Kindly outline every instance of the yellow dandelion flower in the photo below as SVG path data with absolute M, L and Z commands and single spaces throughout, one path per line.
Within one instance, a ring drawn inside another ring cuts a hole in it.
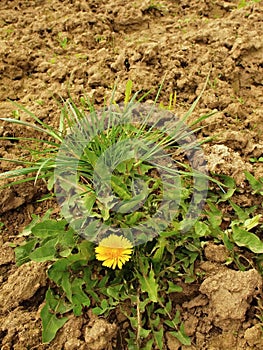
M 107 237 L 101 240 L 99 244 L 95 249 L 96 259 L 100 261 L 103 261 L 102 265 L 110 268 L 115 269 L 117 265 L 120 270 L 123 265 L 129 260 L 132 253 L 132 243 L 126 238 L 122 236 L 119 236 L 115 234 L 112 234 Z

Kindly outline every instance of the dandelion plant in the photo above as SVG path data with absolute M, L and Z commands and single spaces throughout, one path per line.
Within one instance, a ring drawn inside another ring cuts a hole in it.
M 179 314 L 173 309 L 170 294 L 179 290 L 175 280 L 182 277 L 189 281 L 194 280 L 193 265 L 199 255 L 202 235 L 198 219 L 206 197 L 208 178 L 201 148 L 194 134 L 200 129 L 195 125 L 213 113 L 199 117 L 190 127 L 185 123 L 200 99 L 200 95 L 183 118 L 176 117 L 173 111 L 159 106 L 158 100 L 161 89 L 152 103 L 143 103 L 145 96 L 138 98 L 138 92 L 132 95 L 132 84 L 130 80 L 126 87 L 124 104 L 116 105 L 113 94 L 110 103 L 97 111 L 92 103 L 86 98 L 81 98 L 79 107 L 71 98 L 63 102 L 59 127 L 55 128 L 46 124 L 22 106 L 15 105 L 32 118 L 32 123 L 16 119 L 0 118 L 6 122 L 32 128 L 43 134 L 42 139 L 32 138 L 32 150 L 40 143 L 43 149 L 32 159 L 25 161 L 18 159 L 17 163 L 24 167 L 2 173 L 0 178 L 13 179 L 9 186 L 16 184 L 18 175 L 25 175 L 22 181 L 43 179 L 61 207 L 60 216 L 55 221 L 48 213 L 43 217 L 34 216 L 32 222 L 23 233 L 28 238 L 15 249 L 18 266 L 32 260 L 40 262 L 49 261 L 48 275 L 58 288 L 46 290 L 46 303 L 41 312 L 43 328 L 43 342 L 50 342 L 72 313 L 79 317 L 87 306 L 97 315 L 108 316 L 111 310 L 118 309 L 130 322 L 130 331 L 125 335 L 127 344 L 134 349 L 150 348 L 153 343 L 161 349 L 164 341 L 164 335 L 159 326 L 160 318 L 166 318 L 166 331 L 180 340 L 181 344 L 189 345 L 190 341 L 185 333 Z M 64 305 L 58 310 L 58 300 Z M 157 318 L 150 317 L 154 312 Z M 171 109 L 175 105 L 170 101 Z

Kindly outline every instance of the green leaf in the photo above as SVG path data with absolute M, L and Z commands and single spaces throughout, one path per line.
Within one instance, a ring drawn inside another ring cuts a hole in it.
M 210 211 L 207 211 L 208 216 L 208 220 L 213 228 L 217 228 L 221 225 L 222 219 L 222 214 L 220 210 L 212 203 L 207 204 L 209 205 Z
M 248 159 L 251 160 L 249 161 L 253 163 L 258 162 L 263 162 L 263 157 L 255 158 L 256 157 Z
M 165 305 L 165 309 L 166 313 L 171 313 L 172 307 L 172 302 L 170 298 L 169 298 L 167 303 Z
M 224 184 L 227 188 L 227 192 L 224 191 L 222 187 L 221 199 L 219 199 L 217 203 L 223 202 L 227 200 L 232 197 L 236 189 L 236 186 L 235 181 L 232 177 L 224 175 L 219 176 L 224 179 Z
M 124 180 L 122 177 L 118 177 L 114 175 L 112 175 L 111 180 L 111 185 L 113 190 L 120 198 L 124 200 L 128 200 L 132 197 L 128 189 L 127 190 L 127 186 L 124 182 Z
M 140 169 L 140 173 L 144 175 L 151 169 L 155 168 L 154 167 L 153 165 L 148 165 L 150 164 L 141 163 L 139 169 Z M 151 180 L 153 180 L 152 178 Z
M 178 310 L 177 309 L 175 316 L 173 320 L 174 324 L 177 324 L 175 325 L 179 324 L 179 323 L 181 319 L 180 311 Z
M 106 312 L 110 308 L 106 299 L 103 299 L 101 302 L 100 307 L 96 307 L 92 309 L 93 313 L 96 315 L 101 315 Z
M 156 328 L 158 328 L 161 324 L 160 318 L 159 314 L 158 314 L 155 319 L 150 318 L 151 327 Z
M 45 243 L 38 248 L 33 251 L 33 252 L 29 254 L 29 258 L 34 261 L 39 262 L 51 261 L 52 260 L 55 258 L 56 250 L 55 245 L 56 247 L 57 242 L 57 238 L 55 238 L 45 242 Z
M 169 326 L 169 327 L 174 329 L 179 324 L 181 319 L 180 316 L 180 312 L 181 311 L 177 310 L 173 320 L 168 320 L 168 319 L 163 322 Z
M 74 306 L 73 307 L 73 311 L 76 316 L 80 316 L 82 313 L 82 306 L 90 306 L 90 300 L 89 298 L 83 290 L 84 281 L 83 280 L 79 278 L 75 278 L 72 284 L 72 301 Z
M 140 282 L 142 292 L 146 292 L 148 294 L 149 298 L 152 302 L 157 302 L 158 300 L 158 286 L 154 276 L 154 272 L 152 268 L 149 273 L 149 276 L 145 275 L 141 276 L 143 275 L 138 274 L 138 278 Z
M 209 235 L 211 233 L 207 224 L 203 222 L 199 221 L 197 221 L 194 226 L 195 232 L 198 237 L 203 237 Z
M 248 181 L 250 185 L 254 191 L 254 193 L 256 193 L 263 194 L 263 185 L 262 178 L 259 180 L 258 180 L 251 174 L 247 171 L 244 171 L 246 178 Z
M 140 350 L 152 350 L 153 348 L 154 339 L 153 338 L 151 339 L 146 343 L 145 347 Z M 132 350 L 130 348 L 129 346 L 129 350 Z
M 224 244 L 229 251 L 233 251 L 234 247 L 234 243 L 229 239 L 227 232 L 222 232 L 222 237 Z
M 235 181 L 232 177 L 225 175 L 220 175 L 220 179 L 221 177 L 224 181 L 224 185 L 229 188 L 233 188 L 232 189 L 236 187 L 236 185 Z
M 234 202 L 230 201 L 230 203 L 232 207 L 235 211 L 238 217 L 241 221 L 243 221 L 247 219 L 248 219 L 249 216 L 247 212 L 243 210 L 237 205 Z
M 68 270 L 70 263 L 67 259 L 61 259 L 53 263 L 53 264 L 48 271 L 48 275 L 50 279 L 54 281 L 58 286 L 61 286 L 65 293 L 69 301 L 72 302 L 72 293 L 70 279 L 70 274 Z
M 181 286 L 177 285 L 170 281 L 168 281 L 169 288 L 167 293 L 170 294 L 168 293 L 181 292 L 183 291 L 183 288 Z
M 42 343 L 49 343 L 54 339 L 57 332 L 66 323 L 68 319 L 67 317 L 59 318 L 56 315 L 56 313 L 62 313 L 66 312 L 71 309 L 62 303 L 61 299 L 55 297 L 52 291 L 49 289 L 46 294 L 46 303 L 42 309 L 40 313 L 41 318 L 42 322 Z
M 249 249 L 253 252 L 258 254 L 262 254 L 263 252 L 263 243 L 259 238 L 259 237 L 252 233 L 248 231 L 237 226 L 232 226 L 233 233 L 232 237 L 236 244 L 241 247 L 243 246 Z
M 129 79 L 126 84 L 125 94 L 124 103 L 125 107 L 127 105 L 130 99 L 132 92 L 132 84 L 133 86 L 132 80 Z
M 133 211 L 135 207 L 142 204 L 142 203 L 147 197 L 149 193 L 147 184 L 143 184 L 143 187 L 139 194 L 136 195 L 132 198 L 131 199 L 122 201 L 122 202 L 117 208 L 118 213 L 127 213 Z
M 158 331 L 153 331 L 153 335 L 156 343 L 158 347 L 158 349 L 163 349 L 163 328 L 159 328 L 161 329 Z
M 191 341 L 190 339 L 185 333 L 183 324 L 180 325 L 180 330 L 178 331 L 173 331 L 169 332 L 169 333 L 180 341 L 180 343 L 186 346 L 190 346 L 191 345 Z
M 25 236 L 29 236 L 32 232 L 32 228 L 38 223 L 45 220 L 49 219 L 50 216 L 52 212 L 52 209 L 48 209 L 50 210 L 47 210 L 42 218 L 40 216 L 33 214 L 32 215 L 32 220 L 24 229 L 18 236 L 19 237 Z
M 15 248 L 15 252 L 16 262 L 17 266 L 20 266 L 25 263 L 29 261 L 30 261 L 29 255 L 35 247 L 37 243 L 37 239 L 31 239 L 31 240 L 22 245 Z
M 111 297 L 116 300 L 119 300 L 119 294 L 123 286 L 123 285 L 121 282 L 120 284 L 109 286 L 106 290 L 106 295 Z
M 29 225 L 27 225 L 24 229 L 18 236 L 19 237 L 25 236 L 29 236 L 32 232 L 32 228 L 38 223 L 39 223 L 40 219 L 38 215 L 32 214 L 32 219 Z
M 71 251 L 75 245 L 76 241 L 76 235 L 73 229 L 72 228 L 68 228 L 70 229 L 59 232 L 58 237 L 59 247 L 56 247 L 61 251 L 68 249 L 68 247 Z
M 85 291 L 88 294 L 98 303 L 100 302 L 100 298 L 99 297 L 96 293 L 96 287 L 98 283 L 98 280 L 96 279 L 92 279 L 92 273 L 91 269 L 87 268 L 85 269 L 84 270 L 83 279 L 85 283 L 86 286 Z
M 88 211 L 86 212 L 90 212 L 93 208 L 94 205 L 96 201 L 96 195 L 97 194 L 89 192 L 91 193 L 84 194 L 86 195 L 83 198 L 84 205 L 86 210 Z
M 171 328 L 175 328 L 173 327 L 175 326 L 172 320 L 166 320 L 163 322 Z
M 252 218 L 245 220 L 244 224 L 244 228 L 248 230 L 248 231 L 255 227 L 259 224 L 259 221 L 262 216 L 262 215 L 258 214 L 260 215 L 257 215 Z
M 125 224 L 130 225 L 128 226 L 134 225 L 141 219 L 145 217 L 145 214 L 141 212 L 137 211 L 134 212 L 130 214 L 126 215 L 125 220 Z
M 160 236 L 156 245 L 155 244 L 155 248 L 156 250 L 152 259 L 154 263 L 158 263 L 161 262 L 164 252 L 165 248 L 167 245 L 167 241 L 165 237 L 162 237 Z
M 53 314 L 49 311 L 49 307 L 47 304 L 42 308 L 41 312 L 41 316 L 43 328 L 42 333 L 42 342 L 44 343 L 48 343 L 52 341 L 55 337 L 56 334 L 59 329 L 63 327 L 63 325 L 67 322 L 68 318 L 67 317 L 59 318 L 58 318 Z
M 151 329 L 147 329 L 149 330 L 142 328 L 140 328 L 139 331 L 139 336 L 144 339 L 148 337 L 148 336 L 151 332 Z
M 55 182 L 54 174 L 51 176 L 50 176 L 47 182 L 47 188 L 50 192 L 52 190 Z
M 80 253 L 81 258 L 85 259 L 87 262 L 91 260 L 95 257 L 94 247 L 94 243 L 87 240 L 83 240 L 82 242 L 78 244 L 78 248 Z
M 65 225 L 67 224 L 66 220 L 57 221 L 53 220 L 46 220 L 44 221 L 39 223 L 35 225 L 32 229 L 32 233 L 34 236 L 39 238 L 44 239 L 50 236 L 57 236 L 60 231 L 64 232 L 65 230 Z
M 84 157 L 86 157 L 89 163 L 94 167 L 98 159 L 98 156 L 94 153 L 96 152 L 86 149 L 85 149 L 84 153 Z

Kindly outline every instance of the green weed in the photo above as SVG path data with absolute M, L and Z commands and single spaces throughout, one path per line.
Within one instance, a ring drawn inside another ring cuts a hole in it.
M 59 33 L 58 36 L 57 40 L 58 40 L 60 46 L 64 49 L 66 49 L 68 44 L 68 38 L 63 35 L 63 33 Z
M 198 123 L 213 114 L 202 116 L 191 124 L 191 129 L 185 126 L 186 121 L 193 111 L 200 97 L 194 103 L 184 117 L 171 123 L 163 123 L 163 118 L 151 119 L 158 104 L 159 91 L 153 105 L 144 109 L 142 101 L 147 94 L 138 99 L 138 93 L 132 94 L 132 81 L 127 82 L 123 107 L 115 105 L 113 93 L 109 109 L 106 105 L 98 113 L 89 99 L 81 97 L 79 107 L 70 99 L 62 103 L 59 127 L 54 129 L 22 106 L 14 103 L 18 111 L 27 113 L 34 121 L 30 123 L 16 118 L 0 118 L 7 122 L 30 128 L 44 136 L 37 138 L 1 138 L 33 143 L 31 151 L 32 160 L 15 160 L 20 168 L 0 174 L 0 178 L 14 178 L 7 186 L 42 179 L 61 205 L 61 212 L 57 219 L 51 219 L 51 209 L 41 217 L 33 214 L 31 222 L 19 236 L 26 238 L 24 243 L 15 248 L 16 262 L 19 266 L 32 260 L 38 262 L 49 262 L 47 273 L 52 285 L 46 292 L 45 304 L 41 311 L 43 344 L 51 342 L 72 313 L 76 316 L 82 315 L 88 307 L 95 315 L 109 317 L 114 309 L 126 316 L 130 326 L 123 336 L 129 349 L 163 349 L 166 332 L 178 339 L 185 347 L 190 345 L 190 338 L 186 335 L 180 313 L 174 301 L 174 293 L 182 293 L 182 287 L 178 284 L 182 280 L 189 284 L 199 279 L 195 271 L 195 262 L 202 257 L 202 249 L 206 241 L 212 240 L 223 242 L 231 252 L 235 244 L 262 255 L 263 244 L 252 231 L 260 225 L 260 215 L 253 215 L 253 210 L 245 211 L 230 201 L 236 190 L 234 180 L 226 176 L 223 180 L 224 184 L 207 176 L 205 172 L 191 168 L 191 159 L 183 161 L 177 157 L 178 152 L 200 151 L 200 143 L 193 138 L 194 132 L 199 130 Z M 227 230 L 221 228 L 223 217 L 220 207 L 221 202 L 229 202 L 236 216 Z M 220 189 L 215 193 L 210 192 L 205 212 L 200 217 L 196 208 L 203 204 L 209 178 Z M 171 94 L 167 107 L 163 102 L 158 110 L 165 115 L 175 108 L 177 94 Z M 247 178 L 255 192 L 261 194 L 262 189 L 261 182 L 246 174 Z M 238 261 L 234 255 L 231 261 Z M 132 114 L 136 105 L 136 115 Z M 22 174 L 24 179 L 17 179 Z
M 254 3 L 258 3 L 262 1 L 260 0 L 240 0 L 237 6 L 238 10 L 239 9 L 243 8 Z

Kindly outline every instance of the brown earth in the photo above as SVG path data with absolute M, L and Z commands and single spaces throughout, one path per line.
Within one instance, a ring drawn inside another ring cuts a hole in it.
M 60 96 L 67 99 L 69 89 L 73 98 L 77 99 L 85 93 L 93 100 L 96 106 L 102 106 L 105 96 L 110 97 L 113 86 L 117 83 L 116 101 L 122 101 L 127 79 L 133 80 L 134 91 L 141 90 L 145 92 L 152 89 L 149 99 L 154 97 L 161 81 L 165 77 L 161 98 L 166 104 L 170 93 L 177 92 L 176 112 L 178 116 L 183 115 L 201 91 L 210 72 L 208 84 L 193 117 L 217 109 L 218 113 L 212 116 L 200 136 L 214 136 L 213 141 L 204 147 L 210 171 L 232 176 L 243 191 L 237 202 L 241 206 L 252 206 L 256 200 L 250 190 L 242 171 L 246 169 L 257 177 L 263 176 L 263 163 L 250 163 L 250 157 L 257 158 L 263 155 L 263 3 L 251 1 L 245 6 L 237 6 L 245 1 L 207 1 L 203 0 L 163 1 L 76 1 L 40 0 L 15 1 L 0 0 L 0 117 L 12 117 L 17 113 L 15 108 L 7 99 L 21 103 L 47 123 L 58 124 L 59 110 L 54 98 Z M 81 317 L 71 319 L 59 333 L 56 339 L 48 346 L 41 344 L 41 325 L 39 313 L 48 283 L 43 264 L 29 263 L 16 268 L 11 243 L 20 241 L 17 235 L 30 220 L 32 213 L 41 214 L 49 207 L 54 207 L 54 203 L 39 203 L 35 201 L 47 191 L 44 186 L 35 187 L 31 184 L 2 191 L 0 204 L 1 222 L 5 224 L 0 241 L 0 350 L 45 349 L 120 349 L 119 335 L 128 323 L 120 319 L 118 324 L 109 324 L 107 320 Z M 241 272 L 225 267 L 227 251 L 212 244 L 206 247 L 204 253 L 205 258 L 198 268 L 205 276 L 201 285 L 184 285 L 184 292 L 178 296 L 177 306 L 183 316 L 186 332 L 191 336 L 193 345 L 189 347 L 182 346 L 167 335 L 165 349 L 199 349 L 216 350 L 263 349 L 263 341 L 256 300 L 261 299 L 262 278 L 254 268 Z M 27 151 L 14 142 L 0 143 L 0 157 L 27 156 Z M 0 136 L 29 136 L 31 131 L 1 123 Z M 12 163 L 2 162 L 1 172 L 14 167 Z M 125 58 L 130 63 L 129 69 L 124 65 Z M 19 117 L 24 120 L 29 117 L 22 113 Z

